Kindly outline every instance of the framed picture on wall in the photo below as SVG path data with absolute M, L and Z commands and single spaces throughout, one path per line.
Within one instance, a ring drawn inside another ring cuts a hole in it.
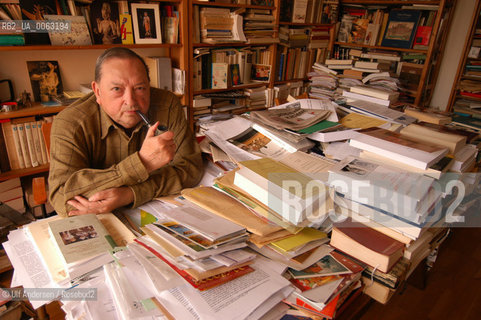
M 132 16 L 132 20 L 134 31 L 135 44 L 162 43 L 161 27 L 160 16 L 159 4 L 132 3 L 131 6 Z

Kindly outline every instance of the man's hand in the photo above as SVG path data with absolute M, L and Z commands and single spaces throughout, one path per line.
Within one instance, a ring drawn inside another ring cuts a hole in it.
M 144 141 L 139 152 L 140 159 L 149 173 L 169 163 L 173 158 L 175 154 L 176 146 L 173 140 L 174 133 L 170 131 L 166 132 L 157 136 L 154 134 L 159 124 L 158 121 L 156 124 L 150 127 L 148 131 Z
M 111 212 L 115 209 L 129 204 L 134 201 L 134 195 L 131 189 L 127 187 L 121 187 L 117 188 L 111 188 L 96 193 L 88 199 L 81 196 L 77 196 L 66 202 L 70 205 L 76 208 L 78 210 L 73 210 L 68 213 L 69 216 L 88 214 L 95 214 Z

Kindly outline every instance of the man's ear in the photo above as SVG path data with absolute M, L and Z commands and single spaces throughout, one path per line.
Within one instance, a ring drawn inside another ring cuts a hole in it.
M 96 81 L 92 81 L 91 86 L 94 93 L 95 94 L 97 103 L 100 104 L 100 99 L 101 101 L 100 94 L 100 86 L 98 85 Z

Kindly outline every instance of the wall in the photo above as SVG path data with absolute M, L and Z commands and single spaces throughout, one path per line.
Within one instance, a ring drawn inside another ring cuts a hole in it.
M 25 90 L 32 92 L 26 61 L 32 61 L 53 60 L 59 63 L 60 74 L 64 90 L 77 90 L 80 83 L 90 83 L 94 77 L 94 68 L 96 59 L 105 49 L 83 49 L 81 50 L 40 50 L 30 51 L 26 50 L 12 51 L 0 51 L 0 79 L 8 79 L 12 80 L 17 97 Z M 168 49 L 147 48 L 149 49 L 133 49 L 142 56 L 164 56 L 168 55 Z
M 453 18 L 447 40 L 446 47 L 433 95 L 430 105 L 434 108 L 444 111 L 447 105 L 457 70 L 459 62 L 466 39 L 468 33 L 470 29 L 470 24 L 476 0 L 457 0 L 457 2 Z

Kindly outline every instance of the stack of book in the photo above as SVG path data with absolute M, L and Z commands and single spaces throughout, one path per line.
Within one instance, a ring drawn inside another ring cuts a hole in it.
M 248 106 L 249 110 L 254 110 L 263 109 L 266 107 L 267 103 L 267 90 L 266 86 L 260 86 L 262 87 L 253 88 L 249 88 L 244 90 L 244 93 L 247 97 L 246 105 Z
M 149 239 L 142 238 L 135 240 L 169 265 L 175 271 L 194 287 L 200 290 L 205 290 L 253 271 L 249 265 L 256 256 L 239 249 L 246 246 L 247 234 L 245 228 L 218 216 L 194 204 L 190 203 L 162 212 L 163 217 L 158 216 L 155 222 L 142 227 L 143 232 L 148 235 Z
M 4 181 L 0 182 L 0 202 L 5 205 L 14 210 L 20 213 L 25 213 L 25 208 L 23 196 L 23 190 L 20 178 L 16 177 L 18 178 L 14 178 Z
M 280 40 L 275 36 L 274 23 L 273 24 L 274 18 L 270 9 L 255 9 L 249 8 L 244 16 L 244 33 L 247 39 L 247 43 L 251 44 L 260 43 L 264 44 L 267 43 L 276 43 Z
M 309 81 L 310 79 L 309 88 L 309 97 L 321 99 L 334 100 L 336 96 L 336 89 L 338 86 L 338 77 L 336 76 L 337 72 L 326 67 L 319 63 L 315 63 L 312 67 L 313 71 L 308 73 Z
M 201 42 L 206 43 L 231 42 L 233 41 L 233 33 L 232 31 L 234 23 L 228 8 L 224 8 L 202 7 L 200 10 L 200 25 L 199 27 L 201 31 L 200 34 Z
M 355 262 L 347 256 L 335 251 L 331 251 L 314 264 L 302 270 L 288 269 L 286 276 L 297 289 L 284 301 L 293 307 L 302 310 L 308 315 L 325 317 L 329 319 L 333 318 L 339 309 L 350 295 L 356 293 L 357 296 L 361 291 L 360 278 L 364 267 Z
M 343 90 L 343 96 L 347 98 L 348 102 L 354 100 L 361 100 L 384 106 L 389 106 L 391 103 L 396 102 L 399 96 L 399 93 L 391 90 L 375 88 L 370 86 L 364 86 L 355 86 L 351 87 L 349 91 Z

